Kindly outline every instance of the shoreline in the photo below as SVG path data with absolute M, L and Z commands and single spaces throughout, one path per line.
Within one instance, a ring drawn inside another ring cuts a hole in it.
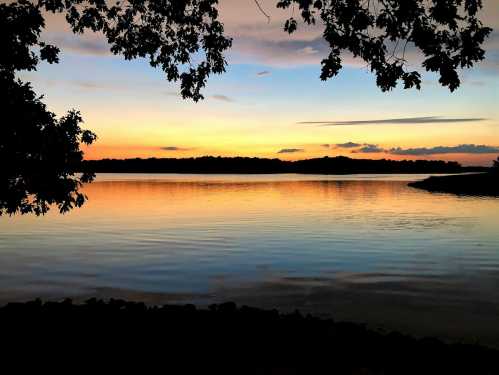
M 270 355 L 272 360 L 277 355 L 287 360 L 286 365 L 296 365 L 294 355 L 305 364 L 313 358 L 313 364 L 350 374 L 417 374 L 424 373 L 489 374 L 499 372 L 499 350 L 476 344 L 448 343 L 432 337 L 417 338 L 394 331 L 382 332 L 371 329 L 362 324 L 336 321 L 298 312 L 285 313 L 246 306 L 239 307 L 233 302 L 211 305 L 207 308 L 199 308 L 193 305 L 176 305 L 148 306 L 142 303 L 111 299 L 106 301 L 93 298 L 82 304 L 74 304 L 68 299 L 61 302 L 43 302 L 39 300 L 22 303 L 12 303 L 0 308 L 0 320 L 6 339 L 23 333 L 23 340 L 29 340 L 49 333 L 52 341 L 67 345 L 80 344 L 89 338 L 96 347 L 119 349 L 123 346 L 129 351 L 143 350 L 143 346 L 155 345 L 154 337 L 163 337 L 175 346 L 184 341 L 189 344 L 189 353 L 192 357 L 213 349 L 220 353 L 235 351 L 240 355 L 249 355 L 242 348 L 252 348 L 251 356 L 247 358 L 246 366 L 254 365 L 264 356 Z
M 110 301 L 115 300 L 127 301 L 131 303 L 142 303 L 149 308 L 166 305 L 180 306 L 195 305 L 200 309 L 207 309 L 212 305 L 217 305 L 230 301 L 240 306 L 250 306 L 262 310 L 277 310 L 283 314 L 289 314 L 298 309 L 302 314 L 360 325 L 377 332 L 397 332 L 417 338 L 433 337 L 447 343 L 478 344 L 499 350 L 499 322 L 498 307 L 479 299 L 462 302 L 446 299 L 445 303 L 438 305 L 437 298 L 429 296 L 416 299 L 410 296 L 398 293 L 395 284 L 388 290 L 373 293 L 369 286 L 343 284 L 334 286 L 334 284 L 320 285 L 315 280 L 314 285 L 293 282 L 286 284 L 279 282 L 232 289 L 217 290 L 207 293 L 152 292 L 130 289 L 97 287 L 93 292 L 71 293 L 35 293 L 16 297 L 4 295 L 0 302 L 0 310 L 10 302 L 21 304 L 37 299 L 45 301 L 59 303 L 65 299 L 71 299 L 76 305 L 81 305 L 90 300 Z M 472 292 L 456 285 L 454 293 L 461 293 L 461 298 L 468 298 Z M 428 288 L 438 288 L 438 282 L 417 288 L 423 295 Z M 406 284 L 405 288 L 414 289 L 417 285 Z
M 437 193 L 449 193 L 457 195 L 470 196 L 499 197 L 499 173 L 488 172 L 490 173 L 480 173 L 464 174 L 445 176 L 433 176 L 421 181 L 412 182 L 407 185 L 411 187 Z

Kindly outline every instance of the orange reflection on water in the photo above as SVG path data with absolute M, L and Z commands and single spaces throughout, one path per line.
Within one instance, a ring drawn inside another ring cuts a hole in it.
M 498 218 L 499 200 L 485 200 L 441 194 L 436 195 L 408 187 L 406 181 L 356 180 L 314 180 L 314 176 L 294 178 L 286 175 L 268 176 L 249 176 L 187 177 L 176 175 L 150 179 L 131 175 L 116 175 L 111 178 L 99 176 L 98 181 L 85 185 L 83 191 L 89 198 L 83 207 L 61 216 L 53 209 L 45 219 L 31 216 L 18 217 L 0 221 L 0 225 L 14 228 L 36 228 L 41 222 L 54 224 L 77 225 L 81 221 L 103 220 L 135 230 L 146 229 L 151 226 L 184 223 L 209 223 L 213 221 L 253 222 L 262 221 L 292 221 L 297 218 L 305 220 L 321 220 L 323 225 L 341 225 L 343 219 L 359 226 L 368 220 L 385 221 L 402 225 L 407 218 L 420 218 L 422 223 L 425 219 L 478 217 L 485 232 L 493 232 L 493 224 Z M 409 220 L 406 224 L 410 225 L 413 221 Z
M 407 187 L 406 182 L 394 181 L 275 181 L 257 182 L 193 181 L 143 180 L 141 181 L 103 181 L 86 185 L 83 191 L 89 199 L 83 210 L 74 211 L 71 215 L 90 215 L 102 212 L 119 216 L 126 215 L 134 216 L 148 213 L 152 215 L 162 213 L 175 217 L 196 216 L 210 217 L 224 215 L 241 215 L 249 211 L 256 209 L 275 214 L 281 212 L 293 213 L 302 210 L 322 212 L 326 208 L 350 208 L 354 214 L 358 210 L 373 210 L 382 213 L 388 210 L 402 213 L 428 211 L 445 214 L 454 209 L 447 204 L 456 201 L 457 197 L 446 195 L 439 195 L 439 199 L 435 199 L 435 195 Z M 473 209 L 487 209 L 487 205 L 475 205 Z M 466 205 L 467 201 L 461 198 L 461 202 Z

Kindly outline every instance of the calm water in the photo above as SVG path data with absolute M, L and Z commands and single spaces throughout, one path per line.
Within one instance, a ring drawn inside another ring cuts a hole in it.
M 486 343 L 499 343 L 499 199 L 464 197 L 429 193 L 407 187 L 407 181 L 426 177 L 401 175 L 314 176 L 292 175 L 239 176 L 235 175 L 100 175 L 97 181 L 85 188 L 89 201 L 84 208 L 65 215 L 50 214 L 42 218 L 30 217 L 0 218 L 0 303 L 37 297 L 56 299 L 67 296 L 81 301 L 91 296 L 132 298 L 152 303 L 193 303 L 204 304 L 228 300 L 260 306 L 304 310 L 350 320 L 362 321 L 381 327 L 401 329 L 416 334 L 437 334 L 441 336 L 475 338 Z

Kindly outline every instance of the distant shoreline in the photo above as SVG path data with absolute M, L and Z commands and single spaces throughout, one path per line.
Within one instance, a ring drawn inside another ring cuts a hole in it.
M 487 172 L 490 168 L 484 167 L 463 167 L 459 163 L 436 160 L 404 160 L 400 161 L 383 159 L 378 160 L 366 159 L 354 159 L 342 156 L 317 158 L 294 161 L 275 159 L 240 157 L 218 157 L 207 156 L 195 158 L 184 158 L 114 159 L 90 160 L 84 161 L 83 170 L 98 173 L 166 173 L 189 174 L 280 174 L 285 173 L 308 174 L 340 175 L 357 174 L 419 174 L 430 173 L 439 174 L 479 172 Z

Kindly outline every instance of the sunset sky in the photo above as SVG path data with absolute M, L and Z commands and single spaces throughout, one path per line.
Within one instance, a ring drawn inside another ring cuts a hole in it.
M 60 17 L 49 16 L 45 39 L 62 47 L 61 63 L 57 65 L 42 64 L 37 72 L 25 73 L 21 76 L 32 81 L 37 92 L 45 95 L 45 101 L 58 116 L 73 108 L 80 109 L 85 120 L 85 127 L 97 133 L 98 142 L 85 151 L 87 159 L 138 157 L 184 157 L 208 155 L 273 157 L 288 159 L 343 155 L 359 158 L 428 159 L 457 160 L 465 164 L 488 164 L 499 155 L 499 0 L 486 0 L 482 19 L 485 24 L 495 29 L 486 44 L 487 60 L 474 69 L 462 72 L 462 86 L 453 94 L 438 84 L 436 75 L 424 74 L 422 91 L 397 89 L 385 94 L 377 88 L 374 76 L 359 62 L 345 56 L 344 70 L 337 77 L 325 83 L 319 80 L 320 61 L 329 52 L 321 37 L 321 27 L 302 27 L 300 33 L 290 36 L 282 31 L 283 20 L 290 15 L 290 10 L 282 11 L 275 9 L 276 0 L 261 0 L 262 4 L 271 17 L 270 24 L 251 0 L 221 0 L 219 8 L 228 35 L 234 37 L 234 44 L 228 55 L 228 73 L 210 78 L 204 93 L 206 99 L 199 103 L 181 99 L 177 85 L 167 81 L 161 70 L 151 68 L 145 60 L 124 61 L 122 57 L 110 54 L 108 44 L 97 34 L 74 36 Z M 419 57 L 415 54 L 413 61 L 416 65 Z

